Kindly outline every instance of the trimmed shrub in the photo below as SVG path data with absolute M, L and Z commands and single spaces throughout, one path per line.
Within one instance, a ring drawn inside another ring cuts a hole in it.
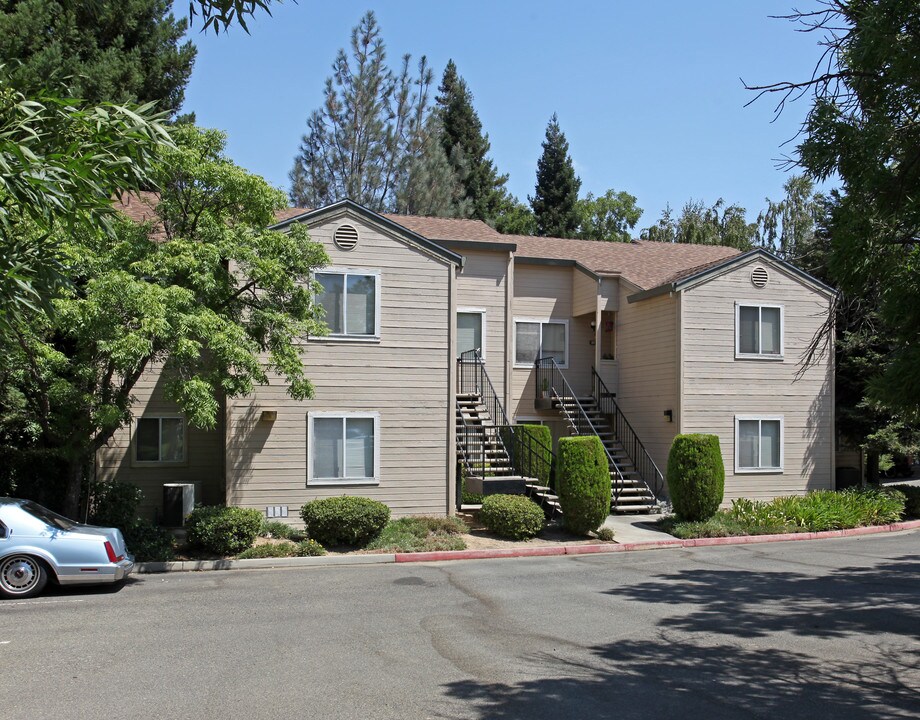
M 124 532 L 134 523 L 142 496 L 141 490 L 135 485 L 118 481 L 107 481 L 93 484 L 91 488 L 91 495 L 89 503 L 88 523 L 93 525 L 119 528 Z
M 551 486 L 552 464 L 553 459 L 552 450 L 552 437 L 549 427 L 543 425 L 527 424 L 515 426 L 515 432 L 520 433 L 523 445 L 531 449 L 532 453 L 525 452 L 523 459 L 523 474 L 528 477 L 537 478 L 543 486 Z
M 261 528 L 263 517 L 261 512 L 255 509 L 235 507 L 211 506 L 195 508 L 186 520 L 187 538 L 190 543 L 204 548 L 218 555 L 235 555 L 251 547 Z
M 302 557 L 311 556 L 322 556 L 327 554 L 325 548 L 318 542 L 312 539 L 306 539 L 297 543 L 297 555 Z
M 599 527 L 610 513 L 611 493 L 610 472 L 607 457 L 600 439 L 595 436 L 574 436 L 560 439 L 558 449 L 556 483 L 565 528 L 574 534 L 585 535 Z
M 480 514 L 480 518 L 486 527 L 499 536 L 515 540 L 529 539 L 539 533 L 544 523 L 544 514 L 542 509 L 535 503 L 525 496 L 496 494 L 484 498 Z
M 318 556 L 325 555 L 326 551 L 320 544 L 313 540 L 307 540 L 297 543 L 286 541 L 275 543 L 265 543 L 247 549 L 237 555 L 238 559 L 284 558 L 291 557 Z
M 386 525 L 390 516 L 390 509 L 383 503 L 365 497 L 342 496 L 317 500 L 305 504 L 301 509 L 301 515 L 306 526 L 307 535 L 325 546 L 339 545 L 364 546 L 379 534 Z
M 899 485 L 889 486 L 885 489 L 898 491 L 902 493 L 906 499 L 904 514 L 904 518 L 920 519 L 920 486 L 916 486 L 900 484 Z
M 159 562 L 168 561 L 173 558 L 175 542 L 172 533 L 145 520 L 135 519 L 130 525 L 123 529 L 123 533 L 128 550 L 135 558 L 136 562 Z
M 667 469 L 667 481 L 670 498 L 675 512 L 681 520 L 692 521 L 705 520 L 713 516 L 719 508 L 723 498 L 725 473 L 719 440 L 716 435 L 696 434 L 688 434 L 675 436 L 669 453 Z

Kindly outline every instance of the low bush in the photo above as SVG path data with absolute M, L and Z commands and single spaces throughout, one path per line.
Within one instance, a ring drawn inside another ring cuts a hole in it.
M 903 518 L 920 519 L 920 486 L 907 485 L 901 484 L 900 485 L 888 486 L 886 490 L 894 490 L 902 493 L 906 500 Z
M 740 499 L 734 501 L 730 509 L 720 511 L 704 521 L 685 521 L 678 516 L 666 518 L 659 522 L 659 527 L 679 538 L 716 537 L 822 531 L 892 523 L 901 518 L 904 512 L 905 496 L 901 492 L 889 490 L 850 488 L 843 491 L 816 491 L 804 496 L 786 496 L 767 501 Z
M 669 453 L 667 469 L 667 481 L 669 494 L 675 513 L 684 521 L 701 521 L 713 516 L 719 508 L 724 494 L 725 471 L 718 437 L 714 435 L 690 434 L 675 436 Z
M 234 555 L 251 547 L 261 528 L 263 517 L 259 510 L 235 507 L 211 506 L 195 508 L 186 520 L 187 537 L 190 544 L 199 546 L 218 555 Z
M 544 522 L 544 514 L 542 509 L 535 503 L 527 497 L 516 495 L 506 495 L 498 494 L 485 497 L 482 506 L 480 518 L 486 527 L 499 536 L 515 540 L 524 540 L 535 536 L 542 530 Z
M 105 527 L 116 527 L 124 531 L 133 524 L 137 516 L 137 510 L 142 499 L 142 491 L 135 485 L 118 481 L 97 482 L 91 486 L 91 495 L 89 501 L 88 523 L 94 525 Z
M 145 520 L 136 519 L 129 525 L 122 530 L 128 550 L 135 558 L 136 562 L 162 562 L 171 560 L 174 556 L 175 540 L 172 533 Z
M 438 517 L 421 516 L 417 517 L 406 517 L 390 521 L 376 538 L 368 545 L 366 549 L 389 552 L 422 552 L 448 550 L 461 550 L 466 548 L 466 544 L 460 534 L 468 531 L 468 527 L 461 519 L 454 517 Z
M 287 524 L 279 521 L 267 520 L 263 520 L 259 533 L 260 537 L 286 539 L 291 539 L 295 536 L 297 532 L 294 528 Z
M 327 554 L 325 548 L 318 542 L 312 539 L 304 539 L 297 543 L 298 552 L 297 555 L 303 557 L 308 556 L 322 556 Z
M 613 541 L 615 536 L 615 532 L 612 528 L 604 526 L 600 526 L 595 532 L 598 539 L 604 541 Z
M 377 536 L 386 525 L 390 515 L 390 509 L 383 503 L 363 497 L 342 496 L 317 500 L 306 503 L 301 509 L 301 515 L 306 526 L 307 535 L 325 546 L 340 545 L 363 546 Z
M 610 472 L 607 457 L 600 439 L 595 436 L 574 436 L 560 439 L 558 449 L 556 483 L 563 516 L 563 523 L 566 529 L 576 534 L 584 535 L 598 528 L 610 513 L 611 491 Z
M 238 554 L 237 559 L 283 558 L 290 557 L 318 556 L 325 555 L 326 551 L 320 544 L 313 540 L 306 540 L 296 543 L 285 540 L 279 543 L 266 543 L 249 548 Z

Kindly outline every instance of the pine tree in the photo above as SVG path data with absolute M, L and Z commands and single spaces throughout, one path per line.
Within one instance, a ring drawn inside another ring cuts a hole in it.
M 472 104 L 473 96 L 466 83 L 459 75 L 454 61 L 449 60 L 443 76 L 436 101 L 442 127 L 441 142 L 443 150 L 464 189 L 464 198 L 470 206 L 470 217 L 486 221 L 493 221 L 502 211 L 507 195 L 505 188 L 508 175 L 499 175 L 492 160 L 487 157 L 490 147 L 488 135 L 482 133 L 482 124 Z
M 369 10 L 351 33 L 351 57 L 341 48 L 333 65 L 334 76 L 326 79 L 324 105 L 312 113 L 307 122 L 308 132 L 303 136 L 300 150 L 289 176 L 292 182 L 291 197 L 294 204 L 306 207 L 320 207 L 342 199 L 349 198 L 375 211 L 393 210 L 397 207 L 397 195 L 405 185 L 411 151 L 420 147 L 419 136 L 423 131 L 428 113 L 428 93 L 433 75 L 423 55 L 418 65 L 418 76 L 412 77 L 409 70 L 410 56 L 404 54 L 398 76 L 387 66 L 385 46 L 374 13 Z
M 569 145 L 558 123 L 555 112 L 547 125 L 546 138 L 542 144 L 543 152 L 537 167 L 537 180 L 534 197 L 529 198 L 535 217 L 538 235 L 566 238 L 574 237 L 580 221 L 577 203 L 581 181 L 575 174 L 573 163 L 569 155 Z
M 180 43 L 188 25 L 187 20 L 173 18 L 168 0 L 130 0 L 87 2 L 66 2 L 62 0 L 17 0 L 3 3 L 0 13 L 0 54 L 19 88 L 65 93 L 89 102 L 142 103 L 158 101 L 158 109 L 174 114 L 181 105 L 197 51 L 191 42 Z
M 407 155 L 406 167 L 400 187 L 397 192 L 395 211 L 400 214 L 446 217 L 468 217 L 471 204 L 464 196 L 464 190 L 441 145 L 441 128 L 438 116 L 432 112 L 424 122 L 423 130 L 419 133 Z

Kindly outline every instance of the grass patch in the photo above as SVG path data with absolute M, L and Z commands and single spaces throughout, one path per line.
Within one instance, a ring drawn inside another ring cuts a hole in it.
M 695 522 L 683 521 L 673 516 L 658 521 L 658 527 L 678 538 L 721 537 L 822 531 L 888 524 L 900 520 L 904 514 L 906 499 L 904 493 L 887 489 L 865 488 L 851 488 L 841 492 L 829 491 L 817 491 L 804 496 L 780 497 L 768 502 L 743 499 L 733 501 L 731 509 L 718 511 L 711 519 Z
M 389 522 L 375 539 L 365 547 L 369 550 L 392 552 L 421 552 L 466 549 L 466 544 L 460 534 L 468 532 L 468 528 L 462 520 L 456 517 L 433 517 L 421 516 L 400 518 Z

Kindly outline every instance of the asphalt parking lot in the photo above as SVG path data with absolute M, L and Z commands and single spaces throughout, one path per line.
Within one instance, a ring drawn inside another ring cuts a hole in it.
M 138 575 L 118 590 L 57 590 L 31 601 L 0 601 L 0 706 L 4 718 L 344 718 L 764 718 L 916 718 L 920 708 L 920 531 L 857 538 L 749 546 L 696 548 L 603 555 L 420 564 Z

